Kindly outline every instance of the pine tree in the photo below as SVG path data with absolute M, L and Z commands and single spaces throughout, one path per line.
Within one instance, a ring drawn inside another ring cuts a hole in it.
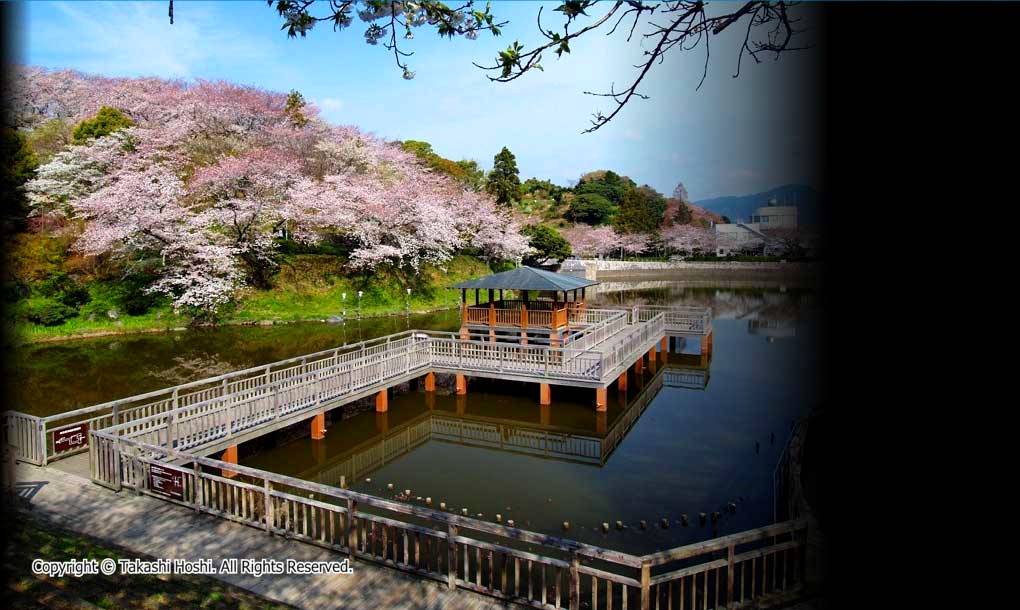
M 494 166 L 488 177 L 486 190 L 496 198 L 497 203 L 506 207 L 511 207 L 513 202 L 518 199 L 520 190 L 519 172 L 514 155 L 504 146 L 501 151 L 494 157 Z

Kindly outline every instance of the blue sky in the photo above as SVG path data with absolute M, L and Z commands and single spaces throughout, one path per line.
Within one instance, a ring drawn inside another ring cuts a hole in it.
M 24 6 L 19 61 L 30 65 L 74 69 L 111 76 L 150 76 L 228 80 L 280 91 L 296 89 L 319 106 L 322 116 L 333 123 L 354 125 L 388 139 L 424 139 L 446 158 L 473 158 L 486 168 L 503 145 L 516 154 L 522 178 L 535 176 L 566 184 L 593 169 L 613 169 L 668 194 L 682 180 L 693 199 L 757 192 L 791 182 L 819 185 L 811 161 L 819 156 L 809 119 L 822 105 L 803 84 L 805 70 L 824 52 L 821 48 L 758 64 L 745 60 L 740 78 L 732 79 L 740 40 L 736 31 L 713 38 L 709 77 L 700 91 L 695 90 L 704 59 L 703 51 L 672 55 L 649 73 L 642 90 L 652 99 L 633 101 L 611 124 L 592 134 L 580 134 L 594 109 L 610 110 L 604 100 L 583 94 L 628 82 L 643 51 L 637 42 L 626 43 L 623 33 L 580 39 L 562 59 L 544 57 L 545 72 L 534 71 L 510 84 L 491 83 L 472 63 L 490 64 L 498 51 L 516 39 L 529 46 L 539 39 L 535 21 L 538 2 L 493 2 L 493 13 L 510 22 L 499 39 L 483 34 L 476 40 L 444 40 L 422 27 L 405 47 L 415 53 L 408 61 L 417 78 L 406 82 L 385 48 L 364 43 L 365 24 L 356 18 L 351 29 L 336 34 L 325 24 L 302 39 L 288 39 L 280 29 L 281 20 L 265 2 L 175 2 L 175 25 L 168 23 L 166 1 L 143 3 L 34 2 Z M 561 21 L 548 4 L 543 19 L 546 28 Z

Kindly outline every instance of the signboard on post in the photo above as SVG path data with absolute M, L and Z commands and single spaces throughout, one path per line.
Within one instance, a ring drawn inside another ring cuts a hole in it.
M 149 489 L 154 492 L 158 493 L 173 499 L 184 501 L 184 471 L 154 464 L 151 463 L 149 473 Z
M 88 441 L 89 423 L 82 423 L 71 427 L 55 430 L 52 434 L 54 454 L 60 454 L 88 446 Z

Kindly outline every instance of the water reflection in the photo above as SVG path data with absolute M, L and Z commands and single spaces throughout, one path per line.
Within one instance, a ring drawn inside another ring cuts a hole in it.
M 10 353 L 11 378 L 20 380 L 12 389 L 13 403 L 10 408 L 34 415 L 48 415 L 277 361 L 296 356 L 403 331 L 410 327 L 453 331 L 459 326 L 459 316 L 455 310 L 428 314 L 347 320 L 340 324 L 299 323 L 266 327 L 246 326 L 195 329 L 184 332 L 130 335 L 21 346 Z
M 709 371 L 678 363 L 661 367 L 646 380 L 642 379 L 644 388 L 630 396 L 620 393 L 621 405 L 611 414 L 592 410 L 587 420 L 577 419 L 561 424 L 551 423 L 553 405 L 536 405 L 539 415 L 538 422 L 524 411 L 507 414 L 504 409 L 482 402 L 474 402 L 468 413 L 469 395 L 454 396 L 452 411 L 448 401 L 432 393 L 422 393 L 404 404 L 401 413 L 394 410 L 374 414 L 375 428 L 359 427 L 346 421 L 339 424 L 343 438 L 339 444 L 311 443 L 317 447 L 314 465 L 290 474 L 299 478 L 331 485 L 361 480 L 380 468 L 430 441 L 450 443 L 468 447 L 477 447 L 603 467 L 617 446 L 645 409 L 664 387 L 705 388 Z M 308 444 L 304 439 L 295 444 Z M 260 462 L 273 461 L 262 458 Z

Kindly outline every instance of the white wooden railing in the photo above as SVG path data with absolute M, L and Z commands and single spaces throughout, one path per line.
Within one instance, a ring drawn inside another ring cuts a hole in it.
M 415 505 L 395 501 L 177 451 L 101 431 L 93 431 L 93 479 L 115 489 L 126 488 L 201 512 L 348 554 L 351 559 L 367 560 L 441 582 L 452 588 L 463 588 L 520 604 L 544 608 L 716 608 L 758 604 L 774 596 L 795 594 L 803 586 L 806 543 L 806 522 L 798 519 L 647 555 L 639 556 Z M 180 486 L 170 492 L 153 488 L 153 467 L 179 478 Z M 224 469 L 234 473 L 232 477 L 221 476 Z
M 81 430 L 83 440 L 89 431 L 115 428 L 130 436 L 145 434 L 151 442 L 179 448 L 195 447 L 294 413 L 309 411 L 409 375 L 439 369 L 595 384 L 607 381 L 609 373 L 641 354 L 663 331 L 663 313 L 588 309 L 584 314 L 588 326 L 571 336 L 567 345 L 557 348 L 512 343 L 463 340 L 455 334 L 426 331 L 409 331 L 192 382 L 55 415 L 38 417 L 12 411 L 4 414 L 4 432 L 16 448 L 18 459 L 39 465 L 87 450 L 86 443 L 65 443 L 55 446 L 58 434 Z

